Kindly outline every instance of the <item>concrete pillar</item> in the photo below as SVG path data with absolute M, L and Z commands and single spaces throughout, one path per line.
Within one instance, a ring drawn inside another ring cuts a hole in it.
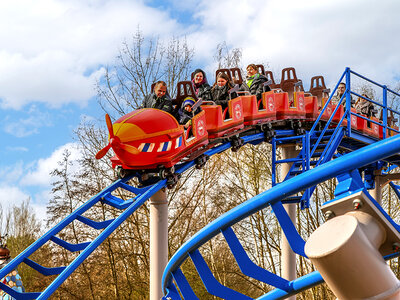
M 378 176 L 376 176 L 375 179 L 375 188 L 371 190 L 369 190 L 370 195 L 380 204 L 381 204 L 382 198 L 382 177 Z
M 331 219 L 318 228 L 309 238 L 305 246 L 305 252 L 315 267 L 321 274 L 325 281 L 333 292 L 340 300 L 353 299 L 381 299 L 389 300 L 400 299 L 400 283 L 383 258 L 378 250 L 380 246 L 386 239 L 386 232 L 384 227 L 370 215 L 366 213 L 358 211 L 353 211 L 344 215 L 338 216 Z
M 296 269 L 296 254 L 292 250 L 282 230 L 281 249 L 281 276 L 286 279 L 291 281 L 297 278 Z M 295 149 L 295 145 L 281 146 L 282 159 L 294 158 L 298 155 L 298 151 Z M 297 204 L 283 204 L 285 209 L 293 223 L 296 227 L 296 212 Z M 282 179 L 288 174 L 292 163 L 283 163 L 281 169 Z M 286 299 L 295 300 L 297 296 L 292 296 Z
M 150 300 L 159 300 L 163 296 L 161 284 L 163 272 L 168 262 L 168 203 L 165 189 L 162 189 L 150 198 Z

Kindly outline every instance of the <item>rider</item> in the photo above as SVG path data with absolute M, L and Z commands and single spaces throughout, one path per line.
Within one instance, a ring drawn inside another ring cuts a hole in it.
M 154 108 L 162 110 L 172 114 L 173 112 L 172 100 L 168 94 L 167 89 L 166 83 L 163 81 L 157 81 L 155 84 L 154 88 L 154 92 L 150 94 L 145 97 L 141 106 L 141 108 Z
M 260 100 L 264 91 L 264 89 L 263 84 L 268 81 L 268 78 L 258 72 L 258 67 L 254 64 L 249 64 L 246 69 L 247 73 L 246 82 L 242 83 L 241 90 L 250 92 L 251 95 L 256 95 L 258 101 L 259 100 Z M 265 91 L 269 91 L 271 90 L 269 86 L 268 85 L 265 87 Z

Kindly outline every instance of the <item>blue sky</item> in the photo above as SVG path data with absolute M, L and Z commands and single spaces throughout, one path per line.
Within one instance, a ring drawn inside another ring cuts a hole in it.
M 0 1 L 0 116 L 3 121 L 0 126 L 0 203 L 4 209 L 13 204 L 18 204 L 29 196 L 36 212 L 40 218 L 45 218 L 45 207 L 50 196 L 51 180 L 49 173 L 57 164 L 63 149 L 68 148 L 78 157 L 78 151 L 74 150 L 73 132 L 82 118 L 104 119 L 95 99 L 95 82 L 103 73 L 105 65 L 112 65 L 124 39 L 129 39 L 139 26 L 145 36 L 167 38 L 184 36 L 195 50 L 195 67 L 201 67 L 207 71 L 210 79 L 215 70 L 214 54 L 217 44 L 225 41 L 229 46 L 241 48 L 243 52 L 243 64 L 263 63 L 278 75 L 283 67 L 294 66 L 307 89 L 312 75 L 324 75 L 327 86 L 332 87 L 347 66 L 362 74 L 379 82 L 393 85 L 400 75 L 400 41 L 397 37 L 400 26 L 400 20 L 397 16 L 400 6 L 397 0 L 329 0 L 323 1 L 267 0 L 173 1 L 129 0 L 22 0 L 20 1 Z

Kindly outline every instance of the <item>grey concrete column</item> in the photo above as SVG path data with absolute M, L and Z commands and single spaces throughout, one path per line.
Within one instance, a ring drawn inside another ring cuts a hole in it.
M 382 198 L 382 181 L 383 181 L 381 177 L 380 176 L 376 176 L 375 179 L 375 188 L 371 190 L 369 190 L 370 195 L 380 204 L 381 204 Z
M 165 189 L 164 189 L 157 192 L 154 196 L 150 198 L 150 300 L 158 300 L 163 297 L 161 284 L 162 275 L 168 261 L 168 203 Z
M 296 254 L 292 250 L 282 230 L 281 249 L 281 276 L 286 279 L 291 281 L 297 278 L 296 269 Z M 299 152 L 295 149 L 295 145 L 289 145 L 287 146 L 282 146 L 281 149 L 282 155 L 282 159 L 295 158 Z M 284 207 L 290 218 L 296 227 L 296 212 L 297 204 L 285 204 Z M 289 172 L 292 163 L 284 163 L 281 168 L 282 180 Z M 292 296 L 286 299 L 295 300 L 296 296 Z

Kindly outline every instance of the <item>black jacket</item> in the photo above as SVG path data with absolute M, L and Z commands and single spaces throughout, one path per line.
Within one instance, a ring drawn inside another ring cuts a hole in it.
M 179 124 L 184 125 L 196 115 L 202 111 L 203 110 L 199 107 L 198 107 L 195 112 L 189 112 L 182 108 L 181 107 L 178 111 L 178 120 Z
M 222 87 L 220 87 L 216 85 L 211 90 L 212 98 L 214 102 L 218 105 L 221 105 L 223 111 L 228 105 L 228 101 L 230 100 L 229 93 L 230 88 L 226 85 Z M 236 98 L 237 96 L 236 92 L 232 93 L 232 99 Z
M 249 88 L 246 82 L 243 82 L 240 90 L 245 91 L 249 91 L 251 95 L 256 95 L 258 100 L 261 99 L 263 91 L 263 83 L 269 80 L 263 75 L 258 73 L 257 73 Z M 269 91 L 271 90 L 269 86 L 265 86 L 265 91 Z
M 173 112 L 172 100 L 171 99 L 168 95 L 164 95 L 163 97 L 159 98 L 153 93 L 146 96 L 143 101 L 141 108 L 154 108 L 162 110 L 172 114 Z
M 203 101 L 212 100 L 211 89 L 210 85 L 207 83 L 203 83 L 198 89 L 197 98 L 201 98 Z

